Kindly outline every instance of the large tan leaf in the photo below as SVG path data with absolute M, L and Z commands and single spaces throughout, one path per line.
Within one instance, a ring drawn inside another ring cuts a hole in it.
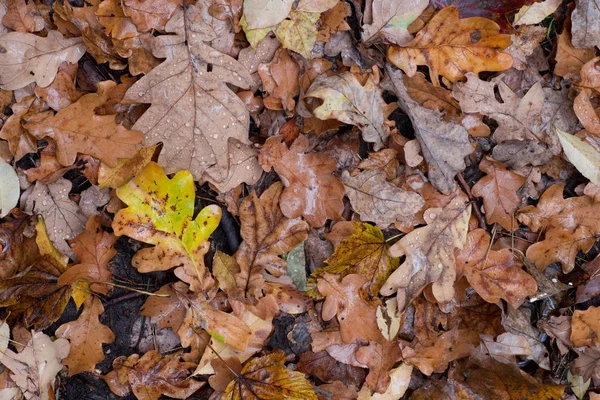
M 208 6 L 204 1 L 176 11 L 165 27 L 166 31 L 173 34 L 156 37 L 152 43 L 152 50 L 155 57 L 167 59 L 127 90 L 125 101 L 152 104 L 132 128 L 144 132 L 146 143 L 152 144 L 162 141 L 165 145 L 158 162 L 170 173 L 185 170 L 190 170 L 196 179 L 207 179 L 203 176 L 206 172 L 212 181 L 218 183 L 230 179 L 229 173 L 233 163 L 229 158 L 238 146 L 248 143 L 249 114 L 244 104 L 226 84 L 230 84 L 245 88 L 252 85 L 252 78 L 246 69 L 239 62 L 211 47 L 211 41 L 217 39 L 216 34 L 204 18 L 203 8 Z M 259 176 L 257 165 L 254 161 L 253 176 L 248 181 L 253 184 Z
M 454 295 L 454 283 L 456 276 L 456 270 L 454 248 L 462 249 L 467 238 L 468 224 L 471 212 L 471 204 L 465 204 L 464 198 L 458 196 L 442 209 L 430 209 L 428 225 L 414 230 L 403 237 L 389 249 L 389 254 L 394 257 L 406 256 L 406 260 L 390 276 L 380 291 L 383 295 L 391 295 L 397 291 L 398 303 L 398 310 L 403 310 L 423 289 L 427 284 L 431 283 L 434 296 L 440 302 L 450 301 Z
M 574 46 L 578 48 L 594 48 L 594 46 L 600 46 L 600 0 L 581 0 L 576 2 L 576 7 L 573 11 L 572 16 L 572 41 Z
M 56 336 L 63 338 L 69 339 L 71 345 L 68 357 L 62 362 L 69 368 L 69 376 L 85 371 L 92 372 L 95 368 L 96 364 L 102 361 L 105 357 L 102 347 L 102 343 L 112 343 L 115 337 L 111 329 L 100 323 L 98 316 L 103 313 L 104 309 L 99 298 L 92 296 L 85 302 L 83 311 L 77 320 L 61 325 L 56 331 Z
M 392 46 L 388 49 L 388 57 L 391 62 L 405 71 L 407 75 L 412 77 L 417 71 L 417 66 L 425 65 L 429 66 L 431 79 L 434 85 L 439 86 L 439 75 L 443 76 L 451 82 L 455 82 L 464 77 L 465 73 L 470 72 L 478 73 L 482 71 L 501 71 L 510 68 L 512 64 L 512 57 L 505 53 L 500 52 L 511 45 L 511 39 L 509 35 L 499 34 L 500 28 L 494 21 L 478 17 L 458 19 L 459 11 L 454 7 L 446 7 L 434 16 L 422 30 L 418 32 L 414 40 L 402 47 Z
M 63 62 L 75 63 L 84 55 L 86 48 L 81 38 L 65 38 L 59 31 L 49 31 L 47 37 L 41 37 L 29 33 L 11 32 L 0 37 L 0 85 L 0 89 L 13 90 L 22 88 L 33 82 L 42 87 L 48 86 L 54 79 L 57 73 L 59 65 Z
M 600 186 L 600 153 L 593 146 L 582 140 L 570 134 L 559 129 L 556 130 L 556 131 L 564 152 L 570 162 L 576 167 L 579 172 L 597 186 Z
M 119 158 L 132 158 L 136 153 L 136 146 L 141 143 L 143 138 L 141 132 L 129 130 L 115 122 L 116 115 L 95 115 L 95 109 L 106 103 L 111 95 L 111 90 L 118 85 L 112 81 L 106 81 L 97 83 L 98 92 L 88 94 L 82 97 L 78 101 L 63 109 L 53 116 L 38 122 L 28 123 L 25 127 L 35 136 L 39 139 L 50 137 L 55 141 L 57 148 L 57 160 L 64 166 L 72 165 L 75 161 L 77 153 L 90 155 L 101 160 L 110 166 L 116 166 Z
M 9 214 L 12 209 L 17 205 L 20 195 L 20 187 L 17 174 L 11 165 L 0 159 L 0 176 L 2 176 L 2 180 L 0 182 L 0 218 L 2 218 Z
M 243 5 L 244 15 L 249 29 L 255 29 L 266 28 L 277 25 L 285 19 L 291 11 L 294 0 L 244 0 Z
M 371 2 L 371 20 L 364 24 L 362 38 L 363 42 L 369 42 L 381 39 L 396 45 L 405 45 L 413 38 L 407 28 L 427 7 L 429 3 L 427 0 L 375 0 Z
M 370 75 L 364 85 L 360 83 L 356 76 L 349 72 L 337 75 L 330 76 L 322 75 L 316 78 L 308 90 L 305 97 L 315 97 L 323 100 L 323 104 L 316 108 L 313 112 L 316 117 L 322 120 L 336 119 L 342 122 L 358 126 L 362 132 L 363 139 L 368 142 L 374 143 L 374 149 L 379 150 L 384 147 L 389 136 L 389 128 L 386 124 L 386 119 L 384 111 L 385 104 L 382 97 L 382 92 Z

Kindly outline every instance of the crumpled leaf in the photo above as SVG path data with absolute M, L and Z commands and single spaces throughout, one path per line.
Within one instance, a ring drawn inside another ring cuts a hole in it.
M 197 180 L 206 179 L 205 172 L 215 184 L 227 180 L 233 163 L 229 158 L 236 147 L 248 143 L 249 115 L 244 104 L 226 84 L 230 84 L 245 88 L 252 85 L 252 78 L 246 69 L 234 59 L 210 46 L 211 41 L 216 39 L 216 32 L 203 20 L 202 7 L 208 7 L 203 1 L 184 10 L 178 9 L 166 25 L 166 31 L 174 34 L 157 36 L 152 43 L 153 56 L 167 59 L 137 82 L 127 92 L 123 100 L 140 103 L 151 103 L 150 107 L 136 122 L 132 129 L 144 132 L 146 142 L 153 145 L 163 140 L 165 147 L 158 161 L 170 174 L 182 170 L 189 170 Z M 254 183 L 258 178 L 258 170 L 254 170 L 256 176 L 247 183 Z
M 600 45 L 600 7 L 598 7 L 598 0 L 582 0 L 577 2 L 572 14 L 572 41 L 574 46 L 578 48 L 593 48 L 596 46 Z
M 543 0 L 543 1 L 535 3 L 531 5 L 525 5 L 514 15 L 513 26 L 524 25 L 534 25 L 540 23 L 548 16 L 556 11 L 556 10 L 562 2 L 561 0 Z
M 0 138 L 7 140 L 10 151 L 16 160 L 21 159 L 26 153 L 33 153 L 37 151 L 37 140 L 23 127 L 23 123 L 29 119 L 35 117 L 39 118 L 43 108 L 43 102 L 32 95 L 24 98 L 11 106 L 12 114 L 5 121 L 0 131 Z
M 163 395 L 179 399 L 186 399 L 203 386 L 205 383 L 190 379 L 190 370 L 194 367 L 194 363 L 180 361 L 180 353 L 172 353 L 163 357 L 158 351 L 150 350 L 141 357 L 136 353 L 128 357 L 123 356 L 115 359 L 113 363 L 113 371 L 102 377 L 113 392 L 119 396 L 124 396 L 132 392 L 138 400 L 157 400 Z
M 18 177 L 15 171 L 11 165 L 0 159 L 0 176 L 2 176 L 2 180 L 0 182 L 0 218 L 2 218 L 9 214 L 12 209 L 17 205 L 20 195 L 20 187 Z
M 439 77 L 440 74 L 451 82 L 455 82 L 463 78 L 467 72 L 478 73 L 484 71 L 504 71 L 512 66 L 512 56 L 501 52 L 511 44 L 511 39 L 509 35 L 499 34 L 499 26 L 492 21 L 481 18 L 474 18 L 458 19 L 459 13 L 457 7 L 446 7 L 434 16 L 422 30 L 418 32 L 414 40 L 402 47 L 392 46 L 388 49 L 387 56 L 391 63 L 404 70 L 410 78 L 417 72 L 417 66 L 425 65 L 429 66 L 432 83 L 436 86 L 440 86 Z
M 59 162 L 64 166 L 68 166 L 74 163 L 78 153 L 87 154 L 97 158 L 111 166 L 116 166 L 118 158 L 132 158 L 136 153 L 136 146 L 142 142 L 142 133 L 130 130 L 115 122 L 116 115 L 95 115 L 95 109 L 105 103 L 109 98 L 110 92 L 117 84 L 111 80 L 97 83 L 98 92 L 88 94 L 82 97 L 78 101 L 63 109 L 53 116 L 38 122 L 33 122 L 25 125 L 31 134 L 42 140 L 46 135 L 55 141 L 57 149 L 56 155 Z
M 194 181 L 190 171 L 180 171 L 170 180 L 157 163 L 150 162 L 139 175 L 117 190 L 117 196 L 130 207 L 119 210 L 115 216 L 112 226 L 116 236 L 125 235 L 155 246 L 137 251 L 132 260 L 132 264 L 141 272 L 164 270 L 176 267 L 176 275 L 181 276 L 187 272 L 194 277 L 192 291 L 202 290 L 214 286 L 214 281 L 204 265 L 204 258 L 209 246 L 208 238 L 218 225 L 221 217 L 221 209 L 215 205 L 206 206 L 193 220 L 195 191 Z
M 427 0 L 397 0 L 391 1 L 379 0 L 371 1 L 371 21 L 362 25 L 363 32 L 362 37 L 362 42 L 370 42 L 382 39 L 387 42 L 398 45 L 405 45 L 413 38 L 407 28 L 427 7 L 429 3 Z
M 291 11 L 294 0 L 244 0 L 243 9 L 245 18 L 249 29 L 257 29 L 270 27 L 278 24 L 284 20 Z
M 115 337 L 111 329 L 100 323 L 98 316 L 105 311 L 101 301 L 96 297 L 92 296 L 84 304 L 83 311 L 77 320 L 61 325 L 56 331 L 56 336 L 70 340 L 70 350 L 68 356 L 62 362 L 68 367 L 70 376 L 86 371 L 93 372 L 97 363 L 102 361 L 105 357 L 102 347 L 102 343 L 112 343 Z
M 587 178 L 596 185 L 600 185 L 600 153 L 593 146 L 582 140 L 570 134 L 559 129 L 556 129 L 557 134 L 563 149 L 567 158 L 577 169 L 583 176 Z
M 112 271 L 108 269 L 108 263 L 118 252 L 113 248 L 117 238 L 114 234 L 106 232 L 102 229 L 100 216 L 94 216 L 89 218 L 86 224 L 86 231 L 74 239 L 72 248 L 80 263 L 71 266 L 65 272 L 61 274 L 58 280 L 59 285 L 68 285 L 80 280 L 92 283 L 90 287 L 92 291 L 107 295 L 111 287 L 107 285 L 102 285 L 101 282 L 109 282 L 112 275 Z
M 391 79 L 400 106 L 410 118 L 415 131 L 415 135 L 418 140 L 425 159 L 428 165 L 428 176 L 434 187 L 446 195 L 456 188 L 454 177 L 466 167 L 464 158 L 473 151 L 469 141 L 467 130 L 461 125 L 444 121 L 440 112 L 431 110 L 421 106 L 410 98 L 402 79 L 403 73 L 388 66 L 386 70 Z
M 317 153 L 305 153 L 309 146 L 309 140 L 304 136 L 298 137 L 289 149 L 281 136 L 270 137 L 263 146 L 259 155 L 259 162 L 267 173 L 272 167 L 279 176 L 286 187 L 283 192 L 280 199 L 280 209 L 287 218 L 296 218 L 303 216 L 312 227 L 322 227 L 328 218 L 334 220 L 340 219 L 343 208 L 344 187 L 342 182 L 331 174 L 336 168 L 336 162 L 333 158 Z
M 392 183 L 386 180 L 385 172 L 380 170 L 361 171 L 357 176 L 352 176 L 346 170 L 342 175 L 342 181 L 345 186 L 347 195 L 355 212 L 361 215 L 361 221 L 373 221 L 379 226 L 384 229 L 403 217 L 413 215 L 419 211 L 423 206 L 424 202 L 420 195 L 416 193 L 406 191 L 396 186 Z
M 473 186 L 472 190 L 473 196 L 483 197 L 486 220 L 489 224 L 499 223 L 506 230 L 512 232 L 518 228 L 518 222 L 514 219 L 514 214 L 522 199 L 517 192 L 521 186 L 525 183 L 526 178 L 516 174 L 506 169 L 506 165 L 490 159 L 483 159 L 479 165 L 479 169 L 487 174 Z
M 276 53 L 272 60 L 267 64 L 260 64 L 257 69 L 258 73 L 261 78 L 265 91 L 270 95 L 263 99 L 266 108 L 273 110 L 280 110 L 282 109 L 293 112 L 295 105 L 294 97 L 298 96 L 300 92 L 298 77 L 300 69 L 298 65 L 291 57 L 288 51 L 284 49 L 280 49 Z
M 69 352 L 69 344 L 67 340 L 59 338 L 53 341 L 48 336 L 41 332 L 33 332 L 31 338 L 21 352 L 15 353 L 9 349 L 5 350 L 0 357 L 0 364 L 2 364 L 12 372 L 10 377 L 22 391 L 25 398 L 29 399 L 50 400 L 50 393 L 54 393 L 54 383 L 56 376 L 63 368 L 61 361 L 66 357 Z
M 299 400 L 318 400 L 311 384 L 306 379 L 302 373 L 285 368 L 285 354 L 277 352 L 258 358 L 253 358 L 244 365 L 240 376 L 236 377 L 227 387 L 222 397 L 223 400 L 280 399 Z
M 235 255 L 240 270 L 235 276 L 237 287 L 243 291 L 243 296 L 247 295 L 251 297 L 258 296 L 264 284 L 264 278 L 260 275 L 265 270 L 272 276 L 279 277 L 286 274 L 287 270 L 285 261 L 280 256 L 290 251 L 307 238 L 309 227 L 307 223 L 299 218 L 286 218 L 279 207 L 284 186 L 280 183 L 276 183 L 270 186 L 259 198 L 254 191 L 247 197 L 243 201 L 239 211 L 241 223 L 241 235 L 244 240 Z
M 389 254 L 393 257 L 406 256 L 406 260 L 390 276 L 380 290 L 381 294 L 388 296 L 397 291 L 398 309 L 400 313 L 429 283 L 433 284 L 432 288 L 433 294 L 437 301 L 442 302 L 450 301 L 454 296 L 454 283 L 456 276 L 454 248 L 462 249 L 467 238 L 468 224 L 471 213 L 471 205 L 464 202 L 464 198 L 458 196 L 442 209 L 430 209 L 428 225 L 418 228 L 404 236 L 389 249 Z
M 521 263 L 516 260 L 510 249 L 491 250 L 489 233 L 482 229 L 476 229 L 468 233 L 466 243 L 463 249 L 456 253 L 456 265 L 480 296 L 487 302 L 495 303 L 502 299 L 506 300 L 513 308 L 517 308 L 525 301 L 526 297 L 535 295 L 537 291 L 537 285 L 535 279 L 521 269 Z
M 304 97 L 314 97 L 323 100 L 323 104 L 313 110 L 313 114 L 321 120 L 336 119 L 345 123 L 355 125 L 360 128 L 365 141 L 373 143 L 376 151 L 382 149 L 385 145 L 390 133 L 389 127 L 386 123 L 386 119 L 384 109 L 386 105 L 382 97 L 382 91 L 370 74 L 363 85 L 352 72 L 347 72 L 337 75 L 330 76 L 322 75 L 316 78 L 307 91 Z
M 65 38 L 59 31 L 49 31 L 47 37 L 41 37 L 30 33 L 10 32 L 0 37 L 0 49 L 4 49 L 0 54 L 0 88 L 7 90 L 13 90 L 22 88 L 33 82 L 44 88 L 52 83 L 58 71 L 59 66 L 63 61 L 75 63 L 84 55 L 86 48 L 81 38 Z
M 365 285 L 358 290 L 365 301 L 371 302 L 377 297 L 380 288 L 392 271 L 396 269 L 399 264 L 399 260 L 389 256 L 388 251 L 390 246 L 386 241 L 382 231 L 378 228 L 369 224 L 354 222 L 353 227 L 353 233 L 347 238 L 343 240 L 336 246 L 333 254 L 326 260 L 327 266 L 314 271 L 309 282 L 314 285 L 316 279 L 325 273 L 336 274 L 342 277 L 351 274 L 360 274 L 367 278 Z

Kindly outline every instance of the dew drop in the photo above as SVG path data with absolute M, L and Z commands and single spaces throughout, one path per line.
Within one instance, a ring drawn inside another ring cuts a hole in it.
M 214 134 L 211 136 L 215 139 L 217 139 L 219 137 L 218 134 Z

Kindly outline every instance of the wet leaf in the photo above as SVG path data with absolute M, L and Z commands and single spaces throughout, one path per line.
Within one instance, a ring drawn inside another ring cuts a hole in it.
M 367 42 L 381 40 L 398 45 L 405 45 L 413 38 L 407 28 L 425 9 L 428 5 L 428 1 L 424 0 L 400 0 L 390 1 L 376 0 L 371 3 L 371 21 L 363 25 L 362 41 Z
M 307 59 L 311 59 L 311 53 L 316 42 L 318 34 L 316 24 L 320 17 L 320 13 L 304 12 L 294 10 L 289 14 L 288 18 L 282 21 L 274 30 L 274 32 L 284 48 L 294 51 L 302 55 Z

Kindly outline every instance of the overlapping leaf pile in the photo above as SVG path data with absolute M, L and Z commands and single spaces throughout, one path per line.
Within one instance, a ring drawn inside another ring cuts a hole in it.
M 600 244 L 600 10 L 597 0 L 369 0 L 110 0 L 74 1 L 3 0 L 0 10 L 0 398 L 21 399 L 80 398 L 92 388 L 102 398 L 132 396 L 136 398 L 285 399 L 600 398 Z

